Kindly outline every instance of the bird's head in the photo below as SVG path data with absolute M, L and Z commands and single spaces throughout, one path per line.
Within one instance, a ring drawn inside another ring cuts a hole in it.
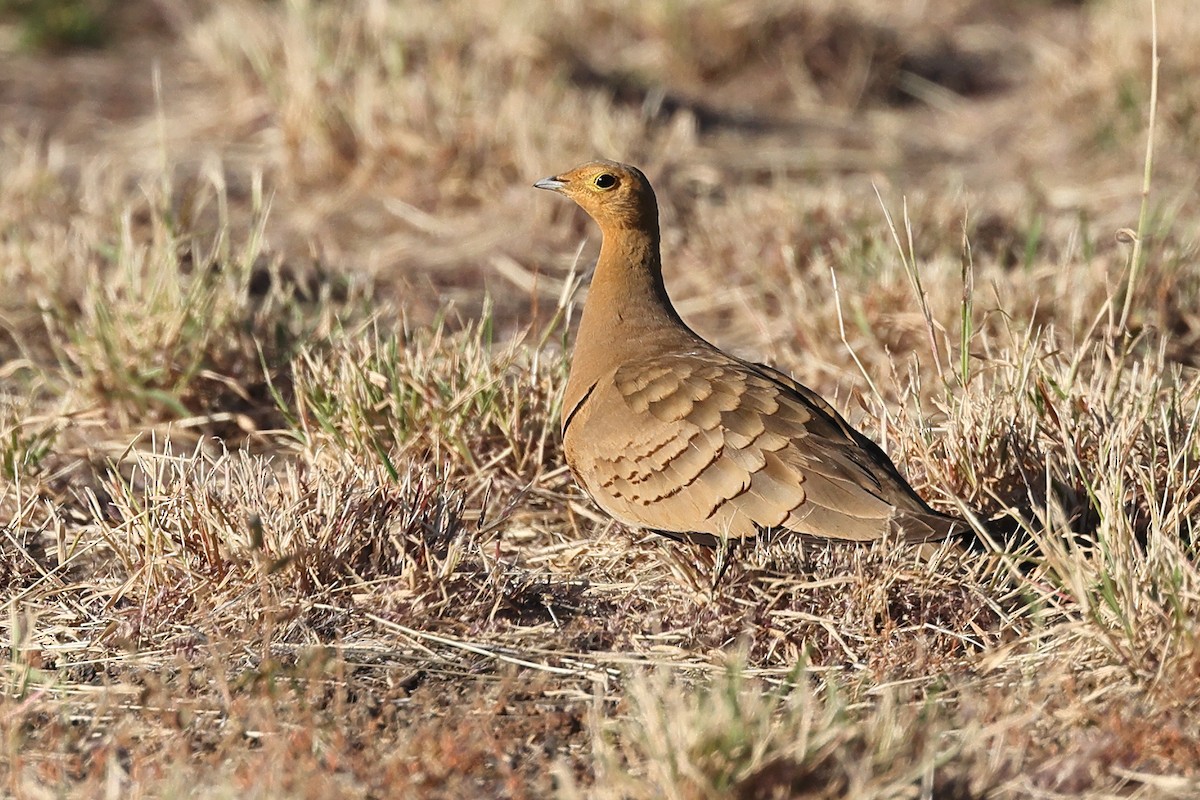
M 537 181 L 534 187 L 558 192 L 573 200 L 593 218 L 603 230 L 634 229 L 657 233 L 658 225 L 657 205 L 653 189 L 644 174 L 633 166 L 611 161 L 593 161 L 578 166 L 562 174 Z

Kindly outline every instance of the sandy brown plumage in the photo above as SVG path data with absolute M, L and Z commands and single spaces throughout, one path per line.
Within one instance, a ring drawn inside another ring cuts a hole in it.
M 673 308 L 662 281 L 657 204 L 650 183 L 636 167 L 599 160 L 534 184 L 572 198 L 599 224 L 603 235 L 601 252 L 578 331 L 564 403 L 563 430 L 565 456 L 577 480 L 603 509 L 623 523 L 709 544 L 724 538 L 746 539 L 767 531 L 785 531 L 821 539 L 867 542 L 891 535 L 910 541 L 938 540 L 964 529 L 965 523 L 933 511 L 913 490 L 880 448 L 852 427 L 818 395 L 770 367 L 749 363 L 725 354 L 690 330 Z

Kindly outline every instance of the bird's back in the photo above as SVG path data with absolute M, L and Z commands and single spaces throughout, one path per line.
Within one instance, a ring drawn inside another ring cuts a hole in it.
M 764 531 L 785 530 L 812 537 L 864 542 L 890 535 L 919 542 L 952 535 L 957 521 L 932 511 L 911 489 L 882 450 L 852 428 L 816 394 L 773 370 L 737 360 L 697 339 L 695 346 L 628 359 L 607 372 L 583 378 L 582 401 L 564 423 L 564 448 L 574 475 L 605 510 L 625 523 L 705 540 L 752 537 Z

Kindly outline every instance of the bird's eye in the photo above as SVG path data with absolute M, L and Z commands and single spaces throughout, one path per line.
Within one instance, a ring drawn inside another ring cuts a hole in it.
M 596 187 L 603 190 L 607 190 L 612 188 L 617 184 L 617 179 L 612 174 L 606 173 L 602 173 L 595 177 L 593 182 Z

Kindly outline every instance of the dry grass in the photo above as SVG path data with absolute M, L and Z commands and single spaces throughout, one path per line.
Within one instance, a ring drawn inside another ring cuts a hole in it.
M 1152 181 L 1132 283 L 1129 229 L 1138 228 L 1150 82 L 1150 10 L 1142 3 L 1000 5 L 987 3 L 631 3 L 224 3 L 158 2 L 0 4 L 0 570 L 8 657 L 0 674 L 0 792 L 10 796 L 767 798 L 1200 797 L 1200 471 L 1200 266 L 1197 262 L 1197 21 L 1185 0 L 1158 4 L 1161 68 Z M 1006 557 L 773 543 L 716 554 L 613 526 L 571 483 L 556 434 L 578 283 L 598 246 L 578 212 L 529 190 L 531 181 L 598 154 L 641 163 L 661 192 L 668 283 L 685 317 L 720 344 L 789 369 L 877 436 L 931 503 L 977 514 L 1005 544 Z

